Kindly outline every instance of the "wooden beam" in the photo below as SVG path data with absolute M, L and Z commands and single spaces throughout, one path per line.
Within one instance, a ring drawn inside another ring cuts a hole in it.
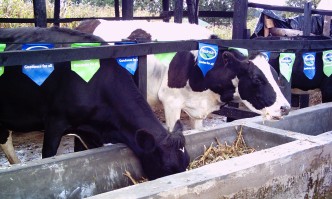
M 33 0 L 33 7 L 34 11 L 35 25 L 37 27 L 47 27 L 47 21 L 46 8 L 46 4 L 45 0 Z
M 248 4 L 248 0 L 234 0 L 234 7 L 233 22 L 233 26 L 232 39 L 246 39 L 246 30 L 247 16 Z
M 55 23 L 54 21 L 54 26 L 58 26 L 59 28 L 60 24 L 59 22 L 60 16 L 60 0 L 55 0 L 54 3 L 54 17 Z
M 174 22 L 177 23 L 182 23 L 183 13 L 183 0 L 174 0 Z
M 133 0 L 122 0 L 122 18 L 125 20 L 132 20 L 133 18 Z
M 303 31 L 303 35 L 305 36 L 309 36 L 311 32 L 311 25 L 312 27 L 311 20 L 312 4 L 312 2 L 306 2 L 304 8 L 304 16 Z

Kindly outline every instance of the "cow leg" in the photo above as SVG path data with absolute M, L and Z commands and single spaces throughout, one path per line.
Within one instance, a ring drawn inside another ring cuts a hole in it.
M 190 117 L 190 124 L 192 129 L 202 129 L 203 127 L 203 119 L 197 119 Z
M 0 144 L 1 149 L 4 151 L 5 155 L 7 158 L 10 164 L 15 164 L 20 163 L 20 161 L 17 156 L 14 149 L 12 139 L 12 132 L 7 130 L 9 132 L 8 135 L 7 140 L 4 144 Z
M 59 119 L 55 118 L 47 120 L 44 136 L 42 152 L 42 158 L 45 158 L 55 156 L 56 154 L 61 141 L 61 139 L 64 134 L 65 129 L 67 129 L 68 125 L 63 121 Z
M 322 99 L 322 103 L 331 102 L 332 102 L 332 77 L 328 77 L 323 83 L 321 87 Z
M 177 121 L 178 120 L 180 119 L 181 111 L 181 109 L 179 108 L 168 105 L 164 105 L 164 109 L 165 115 L 166 125 L 168 129 L 169 132 L 172 132 L 175 125 Z M 171 103 L 166 103 L 169 104 L 173 104 Z

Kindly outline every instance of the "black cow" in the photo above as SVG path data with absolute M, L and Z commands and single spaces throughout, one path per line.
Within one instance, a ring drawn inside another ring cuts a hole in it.
M 136 86 L 132 78 L 128 72 L 117 64 L 116 59 L 101 59 L 99 69 L 88 83 L 70 69 L 70 62 L 54 63 L 55 69 L 40 87 L 22 72 L 22 66 L 6 66 L 4 73 L 0 78 L 0 92 L 2 96 L 0 100 L 0 135 L 6 137 L 9 130 L 24 132 L 36 130 L 45 130 L 42 154 L 43 158 L 55 156 L 62 136 L 73 132 L 81 136 L 89 148 L 99 147 L 106 143 L 124 143 L 133 150 L 140 160 L 144 171 L 148 178 L 152 179 L 184 171 L 189 163 L 189 157 L 185 148 L 185 141 L 182 131 L 182 126 L 179 122 L 174 129 L 174 133 L 168 133 L 156 117 Z M 53 28 L 18 28 L 16 29 L 0 29 L 0 41 L 8 44 L 7 50 L 19 50 L 21 45 L 9 43 L 41 42 L 56 43 L 74 42 L 104 42 L 98 37 L 67 29 Z M 109 140 L 103 140 L 105 136 Z M 4 138 L 1 139 L 3 145 Z
M 305 51 L 301 49 L 294 51 L 296 58 L 293 65 L 291 80 L 291 87 L 294 89 L 299 89 L 305 91 L 320 89 L 322 96 L 322 102 L 332 102 L 332 76 L 328 77 L 323 72 L 323 67 L 322 50 L 314 51 L 309 50 Z M 303 71 L 303 67 L 304 65 L 303 61 L 302 54 L 307 52 L 316 52 L 315 66 L 316 66 L 315 76 L 311 79 L 308 78 Z M 313 36 L 309 37 L 301 36 L 296 37 L 288 37 L 290 38 L 285 37 L 281 38 L 282 37 L 267 37 L 267 39 L 274 39 L 295 40 L 324 40 L 331 41 L 329 38 L 321 36 Z M 278 73 L 280 73 L 279 68 L 279 53 L 271 53 L 269 63 L 275 68 Z M 262 38 L 255 38 L 258 39 L 264 39 Z

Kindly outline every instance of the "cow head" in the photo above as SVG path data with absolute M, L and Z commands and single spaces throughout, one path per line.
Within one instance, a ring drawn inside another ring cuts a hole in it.
M 172 133 L 167 133 L 167 136 L 158 143 L 156 138 L 151 134 L 145 130 L 138 130 L 135 137 L 138 147 L 143 151 L 140 155 L 141 164 L 145 173 L 150 180 L 169 175 L 185 171 L 189 163 L 189 156 L 185 148 L 185 139 L 182 133 L 183 129 L 182 124 L 178 121 L 176 124 Z
M 269 119 L 280 119 L 283 115 L 287 115 L 290 109 L 290 105 L 281 92 L 272 74 L 270 66 L 262 54 L 258 54 L 251 60 L 245 59 L 236 52 L 225 51 L 218 59 L 213 70 L 215 70 L 209 74 L 215 76 L 210 78 L 208 73 L 206 78 L 217 79 L 219 82 L 210 83 L 211 90 L 220 93 L 222 101 L 226 102 L 231 101 L 241 101 L 252 111 L 262 115 Z M 223 79 L 220 78 L 220 74 L 228 77 Z

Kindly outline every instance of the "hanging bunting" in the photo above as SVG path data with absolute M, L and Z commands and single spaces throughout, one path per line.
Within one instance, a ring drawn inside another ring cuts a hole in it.
M 23 65 L 22 70 L 22 72 L 35 82 L 37 85 L 41 86 L 43 83 L 49 76 L 54 70 L 54 66 L 53 63 L 46 63 L 42 64 L 37 64 L 27 65 Z M 42 50 L 55 48 L 53 44 L 48 44 L 44 43 L 46 44 L 23 44 L 22 46 L 22 50 Z
M 323 58 L 322 56 L 323 62 L 323 70 L 324 74 L 329 78 L 332 73 L 332 50 L 327 50 L 329 51 L 324 51 L 323 54 Z
M 6 46 L 6 44 L 1 44 L 0 42 L 0 52 L 3 52 L 5 50 Z M 4 66 L 0 66 L 0 77 L 4 72 Z
M 271 52 L 267 51 L 262 51 L 264 52 L 261 52 L 266 60 L 268 63 L 270 58 Z
M 98 59 L 91 59 L 89 60 L 79 60 L 71 61 L 71 70 L 78 74 L 81 78 L 87 82 L 89 82 L 94 75 L 98 70 L 100 67 L 100 60 Z M 71 46 L 71 47 L 76 48 L 83 47 L 87 47 L 100 46 L 100 43 L 73 43 Z
M 132 56 L 128 57 L 121 57 L 116 59 L 118 64 L 122 67 L 126 69 L 128 71 L 133 75 L 134 75 L 137 69 L 138 65 L 138 56 Z M 136 44 L 136 42 L 128 41 L 124 41 L 126 42 L 115 42 L 115 45 L 132 44 Z
M 280 53 L 279 62 L 280 69 L 280 73 L 286 78 L 288 82 L 290 82 L 291 74 L 292 74 L 292 70 L 295 58 L 295 53 Z
M 313 78 L 315 75 L 316 69 L 315 65 L 315 61 L 316 53 L 314 52 L 310 52 L 306 53 L 303 53 L 302 56 L 304 65 L 303 66 L 303 71 L 306 76 L 310 79 L 314 79 Z
M 218 46 L 216 45 L 209 44 L 203 43 L 199 43 L 198 61 L 197 60 L 198 66 L 201 70 L 203 74 L 203 76 L 205 76 L 207 72 L 213 68 L 215 62 L 218 55 Z
M 167 53 L 164 53 L 154 54 L 155 58 L 164 64 L 164 65 L 169 66 L 169 65 L 176 53 L 177 52 L 171 52 Z

